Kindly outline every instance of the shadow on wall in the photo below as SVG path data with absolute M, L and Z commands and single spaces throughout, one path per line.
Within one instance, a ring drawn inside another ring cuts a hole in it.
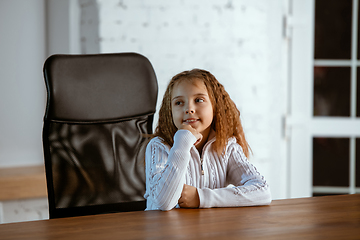
M 81 50 L 81 54 L 93 54 L 100 53 L 100 47 L 99 40 L 100 42 L 99 31 L 99 8 L 96 0 L 79 0 L 80 10 L 81 8 L 80 17 L 80 28 Z

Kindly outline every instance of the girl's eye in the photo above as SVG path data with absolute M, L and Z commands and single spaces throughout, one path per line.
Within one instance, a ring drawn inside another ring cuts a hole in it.
M 199 98 L 195 100 L 195 102 L 199 102 L 200 103 L 204 102 L 204 99 L 201 99 Z
M 181 101 L 177 101 L 176 100 L 175 105 L 181 105 Z

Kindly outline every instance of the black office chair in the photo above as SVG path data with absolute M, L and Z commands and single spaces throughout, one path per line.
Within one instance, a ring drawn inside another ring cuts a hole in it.
M 134 53 L 119 53 L 115 54 L 77 55 L 54 55 L 49 57 L 44 64 L 44 76 L 47 89 L 47 104 L 44 118 L 43 133 L 43 146 L 45 161 L 50 218 L 56 218 L 114 212 L 145 210 L 146 202 L 143 196 L 145 192 L 145 170 L 144 157 L 146 145 L 146 135 L 152 133 L 152 126 L 156 105 L 158 88 L 155 74 L 151 64 L 144 56 Z

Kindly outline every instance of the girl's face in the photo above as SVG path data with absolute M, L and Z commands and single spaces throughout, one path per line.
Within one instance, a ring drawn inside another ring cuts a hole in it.
M 203 139 L 207 139 L 211 128 L 211 124 L 213 120 L 213 107 L 210 100 L 206 87 L 202 80 L 196 79 L 191 80 L 193 81 L 184 80 L 179 83 L 175 84 L 172 91 L 171 100 L 172 117 L 174 123 L 178 130 L 184 122 L 188 123 L 200 133 L 203 135 Z

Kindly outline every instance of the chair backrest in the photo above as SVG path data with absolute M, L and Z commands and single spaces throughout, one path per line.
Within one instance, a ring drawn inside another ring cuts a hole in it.
M 44 66 L 44 76 L 47 89 L 47 102 L 44 119 L 43 132 L 43 146 L 45 161 L 50 218 L 64 217 L 125 211 L 145 210 L 146 204 L 144 197 L 145 189 L 145 169 L 144 160 L 146 135 L 152 133 L 153 116 L 155 112 L 158 88 L 155 74 L 152 66 L 148 59 L 141 55 L 134 53 L 117 53 L 111 54 L 77 55 L 53 55 L 46 60 Z

